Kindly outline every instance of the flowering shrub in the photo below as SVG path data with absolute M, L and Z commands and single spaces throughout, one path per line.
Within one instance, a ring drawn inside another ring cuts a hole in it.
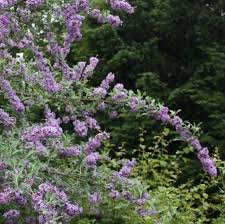
M 0 83 L 2 102 L 0 111 L 1 137 L 1 153 L 0 170 L 1 174 L 0 199 L 2 218 L 6 223 L 70 223 L 85 219 L 105 219 L 107 223 L 117 217 L 121 218 L 114 223 L 130 222 L 137 223 L 142 222 L 144 216 L 157 216 L 157 212 L 146 191 L 146 187 L 137 180 L 129 177 L 136 163 L 135 159 L 116 162 L 121 166 L 116 170 L 111 168 L 110 158 L 105 150 L 100 150 L 110 139 L 110 133 L 102 129 L 99 118 L 99 114 L 104 114 L 110 118 L 116 118 L 118 114 L 125 111 L 138 114 L 147 118 L 152 118 L 173 126 L 181 139 L 193 147 L 206 173 L 213 177 L 217 176 L 217 171 L 213 161 L 209 155 L 208 149 L 202 146 L 197 138 L 196 127 L 185 122 L 174 112 L 150 98 L 142 96 L 124 88 L 123 84 L 118 83 L 113 85 L 115 76 L 110 72 L 98 87 L 90 87 L 87 80 L 92 76 L 98 63 L 97 57 L 91 57 L 89 62 L 80 62 L 72 68 L 67 62 L 66 58 L 69 53 L 71 44 L 79 41 L 82 37 L 81 27 L 87 17 L 94 19 L 100 23 L 108 23 L 114 28 L 123 24 L 118 15 L 110 14 L 110 9 L 132 13 L 136 9 L 124 0 L 110 0 L 105 2 L 109 7 L 108 12 L 95 8 L 93 3 L 86 0 L 67 1 L 55 0 L 46 1 L 42 0 L 13 1 L 3 0 L 0 4 L 0 57 Z

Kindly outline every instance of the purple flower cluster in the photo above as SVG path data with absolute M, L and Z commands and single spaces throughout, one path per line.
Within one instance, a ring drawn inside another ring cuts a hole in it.
M 153 111 L 152 113 L 154 114 L 155 118 L 163 122 L 164 123 L 168 123 L 172 125 L 175 129 L 178 134 L 180 134 L 182 140 L 186 141 L 187 142 L 196 150 L 197 154 L 198 157 L 202 165 L 204 170 L 211 176 L 213 177 L 217 176 L 217 170 L 215 166 L 214 161 L 210 158 L 208 149 L 201 146 L 199 140 L 195 138 L 197 137 L 192 136 L 189 130 L 185 127 L 183 122 L 181 118 L 177 116 L 172 116 L 171 117 L 169 108 L 164 106 L 158 111 Z
M 105 98 L 107 94 L 107 90 L 101 87 L 98 87 L 94 88 L 94 89 L 92 93 L 92 96 L 96 97 Z
M 111 83 L 114 81 L 115 77 L 115 75 L 114 74 L 110 72 L 102 82 L 101 81 L 100 87 L 105 89 L 108 90 L 110 86 L 110 82 Z
M 132 170 L 132 169 L 136 164 L 136 160 L 134 159 L 130 160 L 123 160 L 122 162 L 123 166 L 122 167 L 118 172 L 116 171 L 115 170 L 112 174 L 111 183 L 107 184 L 106 188 L 107 188 L 109 195 L 112 199 L 117 199 L 123 196 L 123 198 L 129 201 L 131 201 L 133 197 L 132 194 L 128 191 L 124 190 L 126 187 L 130 188 L 130 182 L 128 178 Z M 118 184 L 122 186 L 123 191 L 121 193 L 116 189 L 116 185 L 118 185 Z
M 202 165 L 204 170 L 209 173 L 210 176 L 215 177 L 217 176 L 217 170 L 215 166 L 214 161 L 210 158 L 208 149 L 205 147 L 203 148 L 202 148 L 198 151 L 197 155 Z M 195 146 L 197 145 L 193 144 L 193 140 L 192 143 L 191 143 L 193 147 L 197 147 Z
M 6 128 L 10 128 L 14 127 L 16 123 L 16 119 L 12 117 L 10 117 L 8 113 L 7 113 L 2 109 L 0 107 L 0 124 L 1 124 Z
M 12 189 L 8 187 L 9 188 L 5 188 L 1 193 L 0 191 L 0 205 L 8 204 L 10 202 L 14 199 L 14 193 Z
M 110 86 L 110 82 L 111 83 L 114 81 L 115 77 L 116 76 L 112 73 L 109 73 L 106 77 L 101 83 L 99 87 L 94 88 L 93 93 L 92 91 L 92 96 L 96 97 L 105 98 L 107 94 L 107 92 Z M 104 103 L 100 105 L 100 109 L 101 108 L 105 107 L 103 105 Z M 103 108 L 102 110 L 104 110 Z
M 138 109 L 139 105 L 139 101 L 138 97 L 133 96 L 133 97 L 130 98 L 130 102 L 129 103 L 131 110 L 131 112 L 136 112 Z
M 14 193 L 14 200 L 15 200 L 17 204 L 22 205 L 23 205 L 27 204 L 27 200 L 22 193 L 23 192 L 17 191 Z
M 121 21 L 119 16 L 114 16 L 116 15 L 109 14 L 106 16 L 102 15 L 101 11 L 98 9 L 93 9 L 90 14 L 91 17 L 97 20 L 98 23 L 107 23 L 111 25 L 111 26 L 115 28 L 116 27 L 118 27 L 122 25 L 122 21 Z
M 15 201 L 18 205 L 25 205 L 27 203 L 27 199 L 24 196 L 20 191 L 15 191 L 11 188 L 7 187 L 9 188 L 5 188 L 1 193 L 0 191 L 0 204 L 7 204 L 11 202 L 11 201 Z
M 29 146 L 33 147 L 40 153 L 44 153 L 46 149 L 42 142 L 50 138 L 56 138 L 61 136 L 63 132 L 62 128 L 59 125 L 60 120 L 55 119 L 55 114 L 50 111 L 49 109 L 45 110 L 46 121 L 44 124 L 38 125 L 32 129 L 31 130 L 27 130 L 23 133 L 22 137 L 23 141 L 27 143 Z
M 77 216 L 82 213 L 83 209 L 77 204 L 73 204 L 69 201 L 65 192 L 52 185 L 49 183 L 44 183 L 39 185 L 38 190 L 37 192 L 33 193 L 32 198 L 32 203 L 35 210 L 35 211 L 39 213 L 39 223 L 43 223 L 43 224 L 47 222 L 51 223 L 55 216 L 59 215 L 63 216 L 67 215 L 72 216 L 72 217 Z M 46 200 L 45 197 L 46 193 L 51 194 L 58 200 L 57 206 L 55 206 Z
M 75 204 L 69 203 L 67 202 L 65 205 L 65 210 L 66 214 L 68 214 L 70 216 L 75 217 L 73 216 L 78 216 L 83 212 L 83 208 L 78 205 L 79 204 Z
M 86 63 L 84 62 L 78 62 L 78 63 L 74 68 L 70 68 L 66 63 L 63 63 L 61 67 L 60 65 L 60 70 L 62 71 L 63 77 L 67 80 L 72 81 L 76 81 L 80 80 L 80 79 L 85 68 Z
M 98 133 L 95 137 L 91 138 L 90 137 L 88 141 L 84 146 L 84 150 L 85 154 L 89 154 L 93 152 L 97 149 L 101 147 L 102 142 L 108 138 L 109 138 L 109 134 L 105 132 L 100 132 L 102 133 Z
M 110 4 L 111 7 L 116 10 L 121 10 L 126 12 L 130 14 L 135 12 L 134 11 L 135 8 L 130 5 L 127 1 L 123 0 L 106 0 L 108 4 Z
M 69 157 L 76 157 L 80 155 L 81 154 L 81 150 L 80 147 L 76 146 L 70 146 L 72 147 L 63 148 L 62 147 L 59 151 L 60 156 L 68 158 Z
M 28 8 L 36 8 L 42 5 L 44 1 L 45 0 L 26 0 L 26 4 Z
M 89 196 L 89 199 L 88 199 L 91 204 L 96 204 L 100 203 L 102 199 L 100 193 L 99 192 L 95 192 Z
M 115 28 L 116 27 L 118 27 L 122 25 L 122 22 L 119 16 L 117 16 L 109 14 L 106 18 L 106 20 L 111 26 Z
M 140 206 L 144 205 L 149 198 L 149 197 L 147 193 L 143 193 L 140 198 L 135 199 L 134 202 L 136 204 L 139 206 Z
M 100 159 L 100 157 L 99 153 L 94 152 L 89 154 L 84 158 L 84 163 L 87 168 L 94 169 L 96 167 L 97 163 Z
M 159 212 L 153 209 L 145 210 L 147 209 L 140 209 L 136 212 L 142 217 L 149 216 L 157 215 Z
M 81 121 L 77 119 L 77 121 L 76 119 L 73 123 L 75 132 L 81 137 L 83 137 L 87 136 L 88 130 L 88 128 L 85 122 Z
M 90 77 L 93 73 L 99 61 L 96 57 L 91 57 L 89 61 L 89 63 L 85 68 L 83 73 L 83 77 L 85 78 Z
M 80 28 L 84 19 L 84 17 L 78 14 L 77 15 L 77 10 L 76 5 L 67 5 L 64 9 L 64 20 L 67 32 L 67 34 L 64 41 L 64 47 L 68 49 L 69 49 L 72 42 L 74 41 L 78 41 L 81 39 L 82 35 L 80 31 Z
M 56 40 L 55 34 L 52 32 L 47 32 L 46 35 L 46 37 L 48 41 L 48 45 L 47 47 L 49 52 L 51 52 L 51 54 L 57 59 L 55 60 L 60 60 L 58 59 L 62 58 L 64 59 L 69 52 L 68 49 L 64 48 L 61 47 Z
M 8 167 L 7 166 L 4 162 L 0 161 L 0 171 L 4 170 Z
M 132 169 L 136 164 L 136 160 L 134 159 L 132 160 L 125 160 L 123 161 L 123 165 L 119 172 L 115 171 L 114 173 L 113 171 L 113 176 L 118 178 L 122 180 L 124 180 L 129 177 L 130 173 L 131 173 Z
M 41 141 L 45 140 L 49 138 L 55 138 L 61 136 L 62 132 L 62 129 L 60 127 L 46 126 L 36 126 L 36 127 L 32 129 L 29 133 L 26 133 L 23 135 L 23 139 L 28 142 L 34 142 Z
M 92 18 L 95 18 L 96 19 L 98 23 L 105 23 L 105 17 L 104 17 L 99 9 L 92 9 L 90 14 Z
M 11 105 L 14 110 L 21 113 L 24 112 L 25 108 L 23 104 L 21 102 L 19 98 L 14 91 L 11 86 L 9 82 L 8 81 L 3 79 L 4 80 L 0 80 L 0 85 L 2 89 L 5 93 L 6 94 L 8 99 L 9 99 Z
M 0 3 L 0 10 L 2 8 L 6 8 L 10 7 L 14 5 L 19 1 L 17 0 L 1 0 Z
M 76 10 L 76 12 L 81 12 L 81 11 L 85 12 L 88 11 L 89 7 L 89 0 L 77 0 L 74 4 L 74 6 Z
M 119 191 L 116 190 L 114 184 L 113 183 L 109 183 L 108 185 L 107 183 L 106 189 L 107 187 L 109 197 L 110 197 L 115 200 L 120 198 L 121 195 L 120 195 Z
M 14 219 L 19 218 L 20 214 L 20 212 L 19 211 L 15 209 L 13 209 L 9 210 L 9 211 L 4 213 L 3 215 L 5 219 Z
M 55 81 L 52 73 L 44 57 L 42 52 L 39 51 L 38 47 L 34 46 L 33 45 L 32 50 L 35 56 L 36 64 L 36 65 L 38 69 L 41 73 L 43 77 L 42 84 L 43 88 L 47 91 L 51 93 L 56 93 L 60 91 L 61 90 L 61 86 L 57 83 Z
M 86 116 L 85 118 L 85 122 L 90 129 L 95 129 L 99 130 L 100 128 L 100 127 L 96 119 L 90 116 Z
M 10 13 L 2 13 L 4 14 L 0 15 L 0 42 L 4 42 L 3 41 L 7 36 L 10 32 L 10 15 L 11 17 Z M 0 2 L 0 9 L 1 7 L 1 0 Z
M 19 218 L 20 214 L 20 212 L 18 210 L 12 209 L 10 210 L 9 211 L 4 213 L 3 215 L 5 219 L 10 219 L 8 220 L 13 219 Z
M 116 111 L 111 111 L 109 114 L 110 118 L 113 119 L 118 117 L 118 112 Z
M 116 84 L 113 89 L 113 94 L 112 99 L 117 102 L 121 102 L 125 100 L 126 99 L 128 95 L 127 96 L 127 91 L 124 87 L 123 84 L 118 83 L 120 84 Z

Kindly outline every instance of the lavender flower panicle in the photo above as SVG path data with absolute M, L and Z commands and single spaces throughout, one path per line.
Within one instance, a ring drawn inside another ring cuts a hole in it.
M 0 124 L 1 124 L 6 128 L 10 128 L 14 127 L 16 123 L 16 119 L 12 117 L 10 117 L 8 113 L 7 113 L 2 109 L 0 107 Z
M 3 79 L 4 80 L 0 80 L 0 85 L 3 90 L 7 96 L 7 97 L 9 100 L 11 104 L 13 109 L 18 112 L 23 113 L 25 111 L 25 107 L 21 102 L 19 98 L 14 91 L 11 86 L 9 82 L 8 81 Z

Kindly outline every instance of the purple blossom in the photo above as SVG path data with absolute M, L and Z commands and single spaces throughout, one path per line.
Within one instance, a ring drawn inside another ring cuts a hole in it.
M 100 132 L 102 133 L 98 133 L 94 138 L 89 138 L 89 139 L 87 143 L 84 147 L 84 150 L 86 154 L 89 154 L 94 151 L 100 147 L 102 142 L 108 138 L 109 138 L 109 134 L 105 132 Z
M 4 14 L 0 15 L 0 31 L 1 29 L 0 36 L 0 41 L 3 42 L 5 38 L 9 35 L 10 31 L 10 13 L 2 13 Z M 0 3 L 0 9 L 1 7 L 1 1 Z
M 3 204 L 3 205 L 8 203 L 14 199 L 14 193 L 12 189 L 10 188 L 6 188 L 1 192 L 0 193 L 0 205 Z
M 83 210 L 84 209 L 77 204 L 67 203 L 65 205 L 65 212 L 70 216 L 79 216 L 82 212 Z
M 7 169 L 7 166 L 4 162 L 0 161 L 0 171 Z
M 96 96 L 101 98 L 105 98 L 105 97 L 107 94 L 107 90 L 104 88 L 100 87 L 96 87 L 96 89 L 95 87 L 92 93 L 92 96 L 96 97 Z
M 149 197 L 147 193 L 143 193 L 141 197 L 135 200 L 134 203 L 138 205 L 139 206 L 144 205 L 149 198 Z
M 16 193 L 15 191 L 15 201 L 20 205 L 25 205 L 27 203 L 27 199 L 25 198 L 21 192 L 17 191 Z
M 73 123 L 75 132 L 80 136 L 83 137 L 87 136 L 88 130 L 88 128 L 85 122 L 79 120 L 75 120 Z
M 95 168 L 97 164 L 97 161 L 100 160 L 100 157 L 98 153 L 91 153 L 85 157 L 84 161 L 85 165 L 89 168 Z
M 81 151 L 79 147 L 75 146 L 73 146 L 69 147 L 60 149 L 60 155 L 64 157 L 75 157 L 80 155 L 81 153 Z
M 125 197 L 123 198 L 129 201 L 131 201 L 133 197 L 132 196 L 131 192 L 127 191 L 123 191 L 125 192 L 122 192 L 122 196 Z
M 157 119 L 165 123 L 169 122 L 170 120 L 169 109 L 170 108 L 166 107 L 163 106 L 158 113 L 156 117 Z
M 102 111 L 106 110 L 107 106 L 105 102 L 101 102 L 100 104 L 99 102 L 98 108 L 101 112 Z
M 132 170 L 132 169 L 136 164 L 137 163 L 135 159 L 131 160 L 127 160 L 123 161 L 123 165 L 119 172 L 114 172 L 113 175 L 120 178 L 128 178 Z
M 140 209 L 136 212 L 142 217 L 156 215 L 159 213 L 155 210 L 151 209 L 148 210 Z
M 36 66 L 41 73 L 42 75 L 42 85 L 44 89 L 50 93 L 56 93 L 60 91 L 61 90 L 61 86 L 57 83 L 55 81 L 52 72 L 49 67 L 44 57 L 42 52 L 39 51 L 38 47 L 34 46 L 31 48 L 35 56 L 36 64 Z
M 100 203 L 101 199 L 101 196 L 99 192 L 95 192 L 89 196 L 89 199 L 88 199 L 91 204 L 96 204 Z
M 9 219 L 15 219 L 19 217 L 20 216 L 20 212 L 19 211 L 15 209 L 12 209 L 7 212 L 3 214 L 4 218 Z
M 95 118 L 88 116 L 87 115 L 85 121 L 89 128 L 92 129 L 100 129 L 100 125 L 99 127 L 97 120 Z
M 93 73 L 99 61 L 96 57 L 91 57 L 89 61 L 89 63 L 84 70 L 83 75 L 84 78 L 90 77 Z
M 33 207 L 35 210 L 35 211 L 39 212 L 43 210 L 45 207 L 45 205 L 43 199 L 43 194 L 40 192 L 37 192 L 33 193 L 32 197 L 32 201 Z
M 120 193 L 116 190 L 112 190 L 109 192 L 109 196 L 113 199 L 114 199 L 114 200 L 119 198 L 120 197 Z
M 120 83 L 117 83 L 114 87 L 115 90 L 120 91 L 124 89 L 124 85 Z
M 0 108 L 0 124 L 1 124 L 6 128 L 13 128 L 11 127 L 15 126 L 16 120 L 15 118 L 9 116 L 9 114 L 4 111 L 4 110 Z
M 23 104 L 21 102 L 19 98 L 16 94 L 12 88 L 10 84 L 7 80 L 1 80 L 0 83 L 0 85 L 3 90 L 7 96 L 7 97 L 9 100 L 14 110 L 21 113 L 24 112 L 25 108 Z
M 100 87 L 105 89 L 108 90 L 109 88 L 110 83 L 112 83 L 114 81 L 115 77 L 116 76 L 112 73 L 109 73 L 106 77 L 101 83 Z
M 88 10 L 89 8 L 89 0 L 77 0 L 75 3 L 75 7 L 77 12 L 81 11 L 85 11 L 84 12 Z
M 60 65 L 60 68 L 65 79 L 71 81 L 78 81 L 81 77 L 85 67 L 86 63 L 84 62 L 78 62 L 78 63 L 74 68 L 70 68 L 65 62 L 61 67 Z
M 99 9 L 95 9 L 91 10 L 91 14 L 90 12 L 91 17 L 96 19 L 98 23 L 105 23 L 106 21 L 105 17 L 104 17 Z
M 38 188 L 39 192 L 42 194 L 49 192 L 53 189 L 53 186 L 51 184 L 47 183 L 43 183 L 39 185 Z
M 32 130 L 28 132 L 28 130 L 23 136 L 23 140 L 29 142 L 34 142 L 41 141 L 45 140 L 49 138 L 54 138 L 58 137 L 62 135 L 62 129 L 60 127 L 46 126 L 37 126 L 32 129 Z
M 110 14 L 106 17 L 106 21 L 113 27 L 118 27 L 122 25 L 122 21 L 121 21 L 119 16 L 115 16 Z
M 83 20 L 84 20 L 84 17 L 78 14 L 77 13 L 77 9 L 78 11 L 77 5 L 73 4 L 69 5 L 66 5 L 64 9 L 64 20 L 67 32 L 67 34 L 64 41 L 64 47 L 69 49 L 72 42 L 74 41 L 78 41 L 80 40 L 82 36 L 80 30 L 81 25 Z
M 26 4 L 28 8 L 35 8 L 41 6 L 43 4 L 44 0 L 26 0 Z
M 130 14 L 133 13 L 134 13 L 134 9 L 136 9 L 130 5 L 130 3 L 124 0 L 106 0 L 108 4 L 110 4 L 111 7 L 115 10 L 120 10 Z
M 127 96 L 127 91 L 122 84 L 116 84 L 113 89 L 113 94 L 112 99 L 117 102 L 121 102 L 125 100 L 126 99 L 128 95 Z
M 202 147 L 198 139 L 193 139 L 190 144 L 193 148 L 197 150 L 198 153 L 202 148 Z
M 139 104 L 139 100 L 138 97 L 131 97 L 130 100 L 129 104 L 132 112 L 136 112 L 138 109 Z

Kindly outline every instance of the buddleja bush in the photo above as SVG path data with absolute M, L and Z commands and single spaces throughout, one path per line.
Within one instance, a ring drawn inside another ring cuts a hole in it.
M 66 1 L 54 0 L 47 1 L 41 0 L 1 0 L 0 5 L 0 70 L 1 106 L 0 113 L 1 135 L 1 153 L 0 170 L 1 174 L 0 197 L 1 222 L 10 223 L 77 223 L 81 221 L 98 219 L 105 223 L 144 223 L 143 217 L 158 215 L 146 191 L 146 187 L 137 180 L 129 177 L 132 170 L 136 163 L 135 159 L 118 161 L 117 170 L 112 169 L 110 158 L 106 150 L 100 150 L 110 139 L 110 134 L 101 128 L 100 114 L 104 114 L 110 118 L 115 118 L 119 113 L 132 112 L 147 119 L 151 117 L 164 123 L 171 124 L 179 134 L 181 139 L 191 145 L 196 151 L 204 170 L 213 177 L 217 176 L 217 171 L 207 149 L 201 146 L 197 138 L 197 128 L 179 118 L 176 113 L 148 98 L 144 99 L 141 95 L 125 89 L 122 83 L 114 83 L 114 74 L 109 73 L 98 87 L 90 87 L 88 81 L 98 63 L 97 57 L 91 57 L 89 62 L 80 62 L 72 67 L 68 65 L 66 58 L 69 53 L 71 44 L 82 39 L 81 28 L 85 18 L 90 18 L 101 24 L 108 23 L 114 28 L 123 24 L 120 18 L 113 14 L 120 10 L 130 14 L 134 12 L 134 7 L 124 0 L 107 0 L 108 11 L 96 9 L 93 2 L 86 0 Z

